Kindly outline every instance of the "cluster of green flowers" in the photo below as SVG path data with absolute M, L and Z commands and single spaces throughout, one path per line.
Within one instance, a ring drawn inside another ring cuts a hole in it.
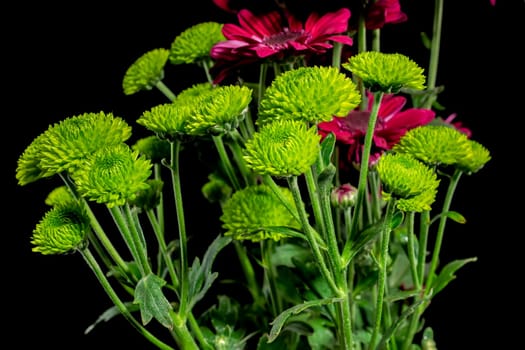
M 21 186 L 52 176 L 61 176 L 65 185 L 52 191 L 46 201 L 51 207 L 32 232 L 33 251 L 45 254 L 81 253 L 118 309 L 151 343 L 165 350 L 173 347 L 145 328 L 153 318 L 163 324 L 182 349 L 218 349 L 243 348 L 254 331 L 259 333 L 258 349 L 300 348 L 306 344 L 315 348 L 372 349 L 384 343 L 400 344 L 395 348 L 409 349 L 422 324 L 420 319 L 431 298 L 454 278 L 453 273 L 470 259 L 451 265 L 441 275 L 438 270 L 439 249 L 447 218 L 463 223 L 463 217 L 449 208 L 460 175 L 477 173 L 490 159 L 490 151 L 450 125 L 431 123 L 408 130 L 394 147 L 374 162 L 370 162 L 372 140 L 380 104 L 385 94 L 424 90 L 426 78 L 418 65 L 404 55 L 371 51 L 355 54 L 339 67 L 314 65 L 294 68 L 278 73 L 269 85 L 214 84 L 209 74 L 211 46 L 225 39 L 218 23 L 208 22 L 190 28 L 175 39 L 170 49 L 156 49 L 146 53 L 130 66 L 123 80 L 123 92 L 128 95 L 156 88 L 170 100 L 143 112 L 135 122 L 153 134 L 130 145 L 131 127 L 125 120 L 105 112 L 76 115 L 55 124 L 36 138 L 19 158 L 16 177 Z M 204 256 L 189 262 L 179 158 L 182 149 L 196 139 L 214 144 L 218 157 L 216 170 L 202 186 L 202 195 L 221 206 L 220 224 L 223 232 L 211 242 Z M 355 187 L 339 183 L 335 135 L 320 136 L 317 124 L 345 117 L 365 100 L 364 88 L 374 96 Z M 235 247 L 253 303 L 237 305 L 231 296 L 221 296 L 217 305 L 198 317 L 193 314 L 195 304 L 204 298 L 219 275 L 211 267 L 219 252 L 231 243 Z M 201 64 L 210 81 L 196 84 L 175 95 L 163 82 L 165 64 Z M 430 217 L 443 178 L 450 180 L 443 206 L 436 218 L 440 223 L 430 265 L 425 261 Z M 94 204 L 107 207 L 129 252 L 116 251 L 114 233 L 108 235 L 92 209 Z M 166 232 L 165 188 L 173 189 L 178 233 Z M 114 290 L 113 283 L 123 285 L 141 312 L 140 323 Z M 253 259 L 262 265 L 263 288 L 254 270 Z M 153 233 L 159 249 L 153 254 L 146 237 Z M 418 239 L 413 227 L 418 214 L 423 229 Z M 394 282 L 391 273 L 405 269 L 410 272 Z M 401 286 L 408 283 L 412 288 L 403 294 Z M 259 244 L 259 251 L 254 259 L 253 244 Z M 107 271 L 113 271 L 116 280 L 109 280 Z M 250 311 L 241 323 L 242 310 Z M 166 170 L 172 186 L 166 186 Z M 312 327 L 302 332 L 298 325 Z

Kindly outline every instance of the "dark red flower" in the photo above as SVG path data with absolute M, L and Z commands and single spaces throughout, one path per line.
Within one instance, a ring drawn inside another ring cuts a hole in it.
M 289 13 L 284 18 L 279 11 L 273 11 L 257 16 L 247 9 L 240 10 L 238 14 L 239 25 L 227 24 L 223 25 L 223 33 L 227 40 L 216 44 L 211 50 L 210 54 L 215 63 L 212 69 L 212 74 L 216 74 L 214 83 L 219 83 L 233 70 L 243 65 L 266 60 L 281 61 L 295 56 L 324 53 L 333 46 L 330 41 L 342 43 L 348 45 L 352 45 L 352 39 L 344 34 L 348 27 L 348 21 L 350 17 L 350 10 L 344 8 L 334 12 L 327 13 L 321 16 L 315 13 L 311 14 L 304 24 Z
M 366 10 L 366 29 L 377 29 L 382 28 L 385 24 L 392 23 L 399 23 L 403 22 L 407 20 L 407 15 L 402 11 L 398 0 L 378 0 L 371 3 L 370 7 Z
M 407 131 L 418 126 L 424 125 L 432 121 L 435 117 L 435 112 L 429 109 L 413 108 L 402 110 L 406 103 L 407 99 L 399 95 L 388 94 L 383 97 L 379 110 L 373 137 L 373 143 L 369 163 L 373 165 L 385 151 L 391 149 Z M 367 111 L 354 110 L 347 116 L 342 118 L 338 117 L 334 117 L 331 122 L 323 122 L 318 124 L 319 132 L 323 137 L 332 131 L 335 134 L 337 143 L 344 145 L 348 145 L 347 161 L 351 164 L 360 164 L 365 135 L 367 130 L 373 99 L 373 95 L 369 94 L 368 99 L 369 102 Z

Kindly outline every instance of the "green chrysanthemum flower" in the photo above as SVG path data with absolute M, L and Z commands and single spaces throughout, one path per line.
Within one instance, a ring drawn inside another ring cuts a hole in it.
M 212 91 L 214 89 L 214 85 L 206 82 L 207 83 L 201 83 L 195 84 L 190 87 L 185 89 L 178 93 L 176 97 L 175 102 L 190 102 L 196 104 L 197 98 L 202 98 Z
M 195 112 L 197 106 L 191 103 L 179 102 L 174 102 L 155 106 L 149 110 L 144 112 L 137 120 L 137 124 L 141 125 L 158 135 L 162 139 L 172 140 L 173 139 L 182 137 L 187 134 L 186 127 L 189 119 Z
M 169 56 L 170 62 L 175 65 L 180 64 L 187 64 L 196 63 L 203 60 L 210 59 L 210 50 L 215 44 L 226 39 L 222 33 L 223 24 L 215 22 L 203 22 L 187 29 L 177 36 L 172 43 Z
M 245 144 L 245 149 L 244 158 L 248 165 L 253 171 L 262 175 L 266 174 L 279 177 L 297 176 L 305 173 L 316 160 L 319 153 L 320 141 L 320 136 L 317 132 L 316 125 L 308 128 L 305 122 L 294 120 L 277 120 L 277 121 L 265 124 Z
M 145 157 L 140 155 L 138 151 L 134 151 L 127 145 L 123 143 L 99 150 L 88 158 L 80 169 L 74 173 L 72 177 L 81 196 L 99 203 L 104 203 L 109 207 L 119 206 L 124 204 L 128 201 L 133 201 L 140 191 L 148 189 L 149 185 L 147 181 L 151 174 L 152 163 Z
M 159 163 L 163 159 L 168 159 L 170 156 L 170 144 L 169 142 L 154 135 L 152 135 L 139 139 L 131 148 L 138 151 L 144 155 L 154 163 Z
M 452 127 L 441 125 L 432 125 L 429 124 L 408 130 L 392 150 L 401 153 L 407 153 L 429 165 L 433 166 L 444 165 L 450 165 L 454 166 L 462 161 L 465 164 L 471 161 L 473 157 L 472 148 L 467 135 Z
M 430 208 L 430 206 L 434 201 L 439 181 L 435 172 L 422 162 L 408 154 L 396 153 L 386 153 L 379 158 L 377 165 L 377 171 L 383 186 L 383 193 L 386 201 L 392 199 L 399 200 L 397 206 L 400 210 L 413 211 L 419 212 Z
M 425 87 L 425 81 L 424 70 L 417 65 L 416 63 L 406 56 L 398 53 L 387 53 L 375 51 L 366 51 L 350 57 L 347 63 L 343 63 L 342 66 L 361 78 L 365 87 L 373 92 L 395 93 L 399 92 L 402 88 L 408 88 L 416 90 L 423 90 Z
M 252 99 L 252 90 L 245 86 L 232 85 L 228 86 L 218 86 L 213 89 L 199 101 L 199 105 L 195 112 L 190 118 L 187 125 L 187 132 L 192 135 L 221 134 L 231 131 L 238 127 L 244 116 L 243 112 L 247 109 Z
M 64 185 L 54 188 L 48 195 L 45 200 L 45 204 L 51 206 L 55 206 L 63 204 L 67 204 L 71 202 L 76 202 L 76 198 L 72 195 L 71 191 L 67 188 L 68 187 Z
M 123 120 L 108 113 L 88 113 L 68 118 L 51 126 L 42 134 L 34 140 L 18 160 L 17 177 L 19 184 L 24 185 L 42 177 L 48 177 L 66 171 L 73 172 L 78 165 L 87 157 L 98 149 L 126 141 L 131 135 L 131 127 Z
M 272 191 L 268 186 L 264 185 L 253 186 L 247 187 L 234 193 L 231 198 L 226 201 L 223 207 L 223 213 L 220 218 L 223 223 L 222 227 L 226 229 L 225 236 L 231 236 L 235 239 L 240 240 L 249 240 L 255 242 L 267 239 L 272 239 L 277 241 L 284 237 L 282 234 L 268 230 L 263 229 L 264 227 L 275 226 L 285 226 L 297 229 L 300 229 L 300 223 L 295 219 L 276 195 Z M 292 207 L 294 202 L 291 192 L 286 188 L 280 187 L 283 195 Z
M 87 234 L 90 228 L 89 218 L 81 207 L 73 202 L 70 202 L 66 205 L 57 205 L 48 211 L 36 226 L 32 235 L 31 242 L 34 246 L 32 252 L 38 252 L 44 255 L 63 254 L 70 253 L 78 249 L 83 249 L 87 243 Z
M 285 72 L 277 77 L 275 79 L 265 92 L 260 104 L 257 122 L 259 125 L 281 119 L 292 119 L 305 121 L 317 124 L 323 121 L 330 121 L 334 116 L 343 117 L 361 103 L 361 95 L 352 80 L 343 74 L 336 67 L 315 67 L 303 67 Z
M 164 77 L 164 68 L 169 56 L 169 50 L 160 48 L 149 51 L 140 57 L 129 67 L 124 76 L 122 85 L 124 93 L 127 95 L 131 95 L 143 90 L 150 90 L 158 84 Z
M 41 157 L 41 150 L 43 142 L 45 138 L 45 133 L 35 138 L 25 150 L 19 158 L 17 164 L 16 172 L 15 176 L 20 186 L 23 186 L 36 181 L 47 176 L 51 174 L 46 175 L 46 171 L 43 170 L 40 165 Z
M 472 156 L 464 158 L 459 160 L 457 165 L 459 169 L 468 174 L 477 173 L 491 158 L 490 153 L 487 148 L 482 145 L 476 141 L 468 139 L 470 140 L 468 142 L 471 148 L 471 152 Z
M 129 204 L 134 206 L 143 210 L 148 210 L 156 208 L 159 204 L 162 197 L 163 181 L 158 179 L 148 179 L 147 182 L 149 186 L 145 189 L 138 192 L 135 198 L 129 200 Z

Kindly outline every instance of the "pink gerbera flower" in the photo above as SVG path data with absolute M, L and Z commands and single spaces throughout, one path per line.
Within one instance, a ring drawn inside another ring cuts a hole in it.
M 352 45 L 352 39 L 343 33 L 347 31 L 350 14 L 350 10 L 344 8 L 334 12 L 327 13 L 321 16 L 315 13 L 311 14 L 304 24 L 288 13 L 284 19 L 279 11 L 273 11 L 257 16 L 247 9 L 240 10 L 237 15 L 240 25 L 228 24 L 223 25 L 223 33 L 227 40 L 216 44 L 211 50 L 210 55 L 215 62 L 211 72 L 217 74 L 213 82 L 218 83 L 238 67 L 263 60 L 269 60 L 280 61 L 294 56 L 325 53 L 329 49 L 333 47 L 330 41 L 338 42 L 348 45 Z
M 370 158 L 370 164 L 374 164 L 385 151 L 391 149 L 407 131 L 418 126 L 424 125 L 432 121 L 435 117 L 435 112 L 429 109 L 413 108 L 402 110 L 407 101 L 405 97 L 391 94 L 388 94 L 383 97 L 379 110 L 373 137 L 373 143 Z M 323 122 L 318 124 L 319 132 L 323 137 L 332 132 L 335 134 L 338 144 L 347 146 L 347 158 L 343 164 L 345 168 L 350 164 L 360 164 L 360 160 L 369 119 L 373 100 L 373 94 L 368 94 L 368 111 L 353 110 L 348 116 L 342 118 L 338 117 L 334 117 L 330 122 Z

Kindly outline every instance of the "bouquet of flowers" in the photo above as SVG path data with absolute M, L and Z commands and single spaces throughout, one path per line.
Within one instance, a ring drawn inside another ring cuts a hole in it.
M 124 317 L 136 331 L 159 349 L 435 349 L 438 341 L 423 316 L 432 300 L 454 279 L 458 270 L 476 257 L 442 262 L 439 254 L 448 222 L 465 223 L 465 217 L 451 209 L 458 182 L 480 171 L 491 158 L 489 150 L 473 139 L 470 130 L 452 116 L 444 116 L 438 98 L 443 87 L 436 86 L 443 4 L 443 0 L 436 0 L 432 35 L 422 37 L 430 55 L 426 70 L 405 54 L 381 51 L 381 28 L 409 20 L 397 0 L 327 2 L 311 9 L 292 1 L 256 3 L 214 0 L 218 8 L 236 15 L 237 23 L 204 22 L 191 26 L 174 38 L 170 45 L 146 52 L 132 63 L 121 81 L 124 95 L 132 95 L 156 89 L 166 97 L 166 102 L 139 113 L 135 122 L 139 133 L 132 133 L 131 122 L 105 111 L 75 115 L 51 125 L 31 142 L 17 160 L 16 178 L 21 187 L 49 177 L 59 177 L 64 185 L 51 189 L 44 201 L 49 207 L 31 233 L 32 251 L 45 255 L 79 253 L 97 278 L 112 304 L 86 332 L 115 317 Z M 193 216 L 187 212 L 181 161 L 190 149 L 209 167 L 208 181 L 199 185 L 203 197 L 218 208 L 219 217 Z M 166 65 L 197 65 L 203 69 L 202 79 L 176 94 L 165 82 Z M 187 231 L 186 219 L 217 221 L 217 232 L 211 236 L 202 254 L 192 253 L 192 239 L 205 240 L 200 233 Z M 233 255 L 227 265 L 215 263 L 228 251 Z M 233 287 L 218 291 L 215 287 L 219 284 Z

